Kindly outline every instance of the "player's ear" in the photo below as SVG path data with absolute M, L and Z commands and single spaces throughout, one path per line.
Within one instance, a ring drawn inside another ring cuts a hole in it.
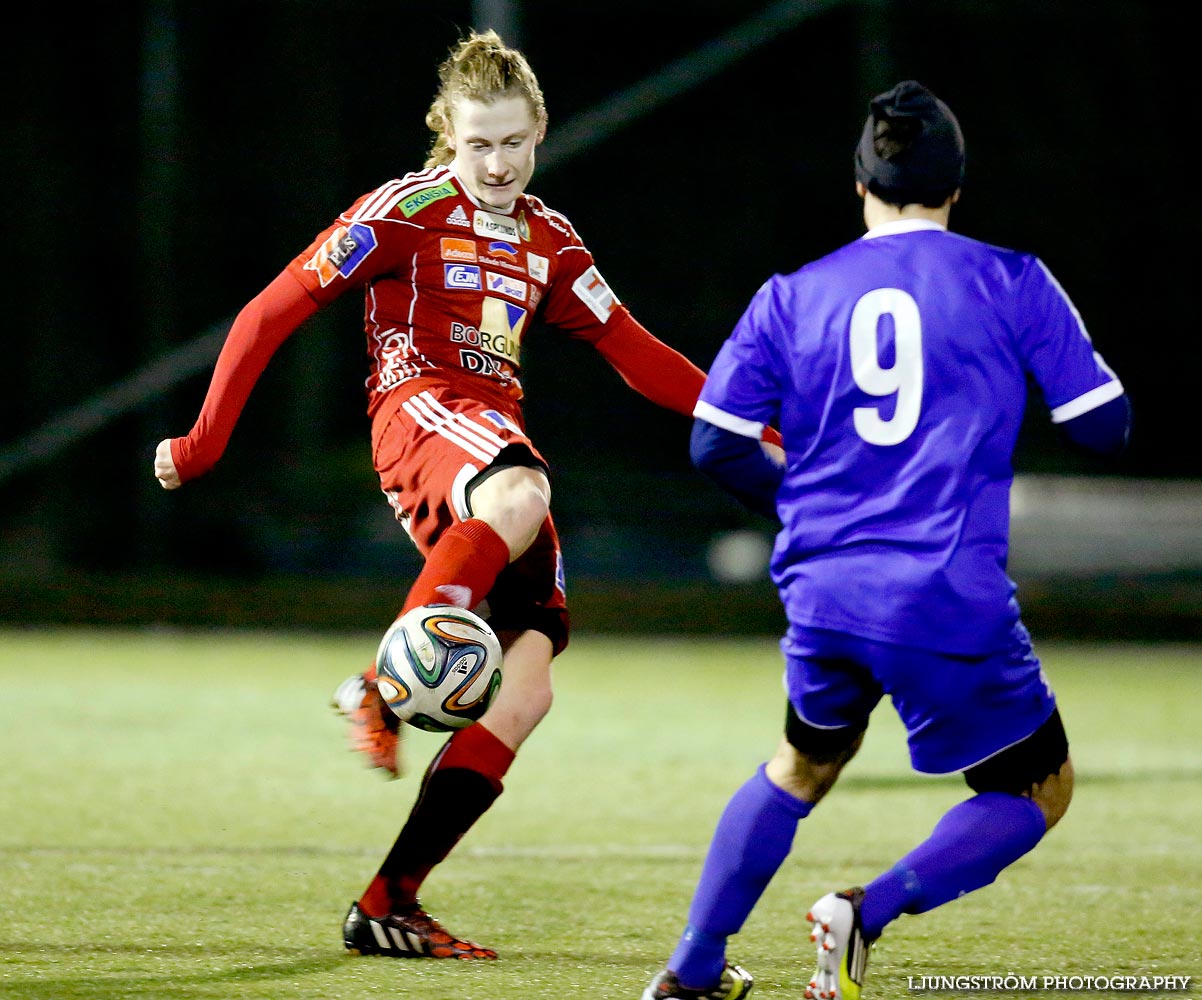
M 855 189 L 858 197 L 862 199 L 864 198 L 867 192 L 866 188 L 863 183 L 857 180 L 855 184 Z

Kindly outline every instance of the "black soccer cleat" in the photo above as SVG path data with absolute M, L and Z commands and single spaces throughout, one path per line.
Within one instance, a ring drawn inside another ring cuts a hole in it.
M 417 904 L 401 913 L 396 913 L 380 918 L 367 917 L 356 902 L 351 905 L 343 925 L 343 938 L 346 949 L 355 955 L 383 955 L 402 958 L 471 959 L 491 960 L 499 958 L 495 951 L 452 935 Z

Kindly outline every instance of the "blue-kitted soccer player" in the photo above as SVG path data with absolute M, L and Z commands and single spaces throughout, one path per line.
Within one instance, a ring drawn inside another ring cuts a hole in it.
M 695 410 L 691 452 L 696 466 L 751 507 L 781 520 L 771 568 L 790 622 L 782 645 L 789 705 L 783 738 L 775 755 L 735 793 L 719 820 L 679 944 L 642 999 L 736 1000 L 751 991 L 752 977 L 725 959 L 726 940 L 740 928 L 790 850 L 797 826 L 824 796 L 860 745 L 873 707 L 887 694 L 906 726 L 912 766 L 921 773 L 962 773 L 974 794 L 942 816 L 927 840 L 865 886 L 825 895 L 808 912 L 819 961 L 806 998 L 859 1000 L 869 947 L 900 914 L 924 912 L 993 882 L 1002 870 L 1030 851 L 1067 810 L 1074 780 L 1067 739 L 1049 683 L 1031 646 L 1006 569 L 1013 453 L 1031 381 L 1070 443 L 1101 455 L 1117 455 L 1127 444 L 1130 408 L 1121 383 L 1094 349 L 1076 308 L 1039 258 L 952 234 L 946 227 L 963 180 L 965 143 L 949 107 L 917 82 L 907 80 L 873 99 L 855 158 L 856 189 L 864 202 L 866 236 L 791 274 L 774 276 L 760 289 L 716 358 Z M 785 464 L 770 461 L 759 443 L 764 426 L 780 423 Z

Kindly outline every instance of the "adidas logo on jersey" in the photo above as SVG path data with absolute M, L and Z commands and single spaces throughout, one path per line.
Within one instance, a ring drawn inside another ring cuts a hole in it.
M 456 205 L 455 209 L 449 214 L 445 220 L 447 224 L 471 228 L 472 223 L 467 216 L 462 205 Z

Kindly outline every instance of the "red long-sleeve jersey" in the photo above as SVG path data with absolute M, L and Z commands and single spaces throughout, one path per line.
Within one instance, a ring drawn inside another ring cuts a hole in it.
M 521 342 L 535 314 L 566 335 L 591 343 L 633 388 L 658 404 L 690 416 L 705 378 L 703 371 L 641 327 L 610 289 L 569 221 L 529 194 L 519 197 L 508 215 L 486 210 L 473 201 L 449 166 L 407 174 L 359 198 L 239 314 L 223 348 L 201 415 L 188 437 L 173 440 L 173 456 L 182 481 L 193 478 L 210 468 L 222 453 L 249 393 L 272 354 L 309 315 L 353 288 L 364 290 L 364 317 L 370 372 L 366 382 L 369 415 L 420 390 L 426 378 L 462 385 L 466 395 L 521 400 Z

